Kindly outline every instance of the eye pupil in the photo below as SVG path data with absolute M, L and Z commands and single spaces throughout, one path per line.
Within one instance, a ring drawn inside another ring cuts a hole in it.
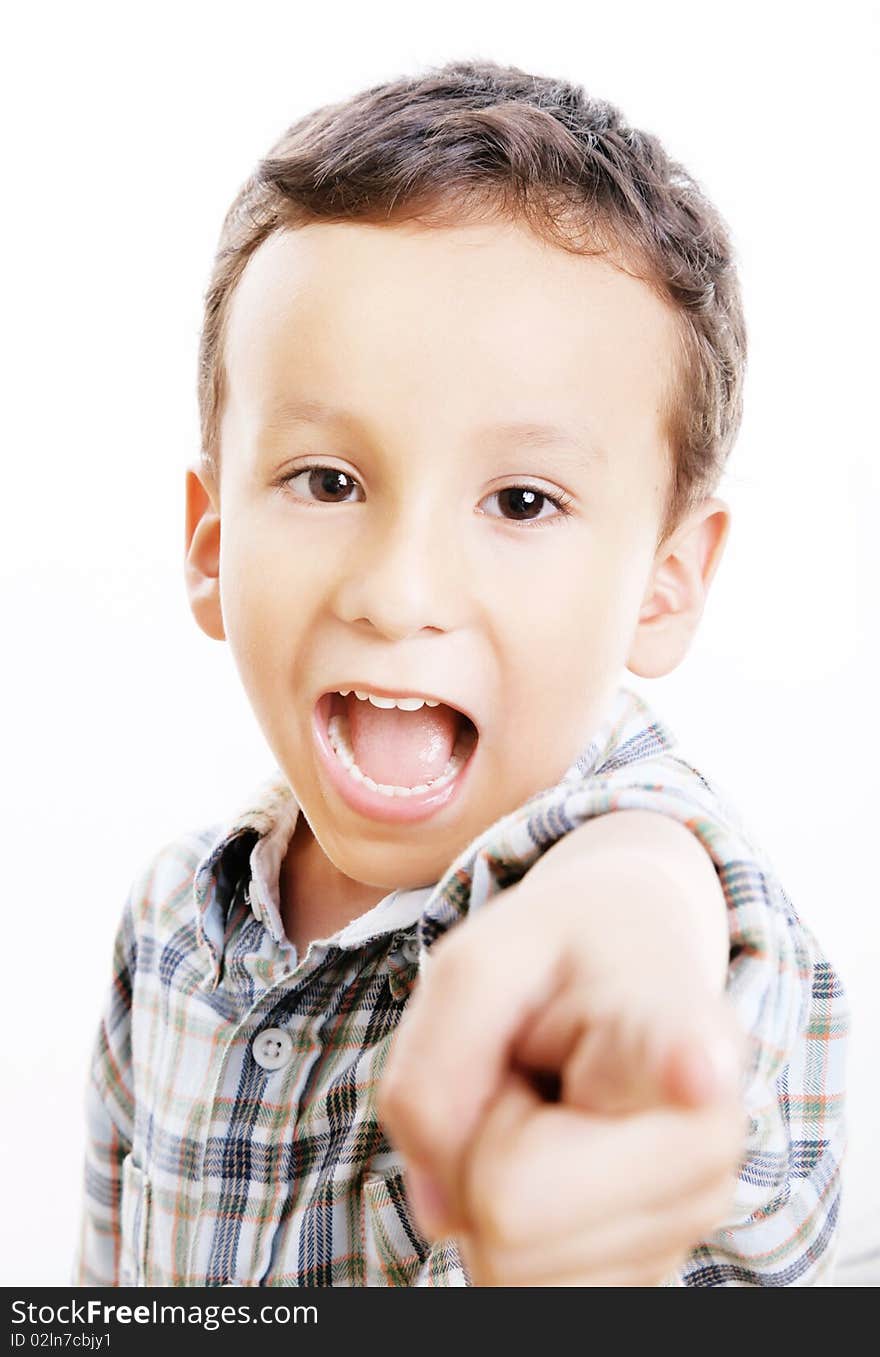
M 313 477 L 322 492 L 330 496 L 348 491 L 351 487 L 351 480 L 345 472 L 331 468 L 313 468 L 310 477 L 310 483 Z M 310 490 L 314 488 L 313 484 L 310 484 Z
M 509 504 L 512 500 L 511 506 L 516 514 L 526 511 L 525 517 L 532 517 L 536 514 L 527 512 L 540 507 L 538 502 L 546 498 L 541 492 L 524 487 L 511 487 L 499 492 L 499 501 L 503 500 L 505 496 L 509 497 Z

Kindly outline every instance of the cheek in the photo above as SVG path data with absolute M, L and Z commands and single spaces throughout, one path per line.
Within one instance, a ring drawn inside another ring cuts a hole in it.
M 271 615 L 288 615 L 295 619 L 300 603 L 314 594 L 308 571 L 317 574 L 319 568 L 314 551 L 299 545 L 289 526 L 278 520 L 277 515 L 244 509 L 236 516 L 233 528 L 223 534 L 221 541 L 221 590 L 241 625 L 247 626 Z
M 508 657 L 515 656 L 522 704 L 532 703 L 532 720 L 553 722 L 553 703 L 568 704 L 580 693 L 587 694 L 592 687 L 604 688 L 625 666 L 637 622 L 647 568 L 638 552 L 621 549 L 567 566 L 548 577 L 533 578 L 525 592 L 511 596 L 505 614 Z M 536 696 L 543 697 L 543 711 L 537 713 Z
M 252 697 L 256 689 L 268 691 L 289 671 L 290 657 L 295 651 L 299 635 L 310 621 L 301 602 L 309 593 L 288 560 L 276 556 L 257 535 L 245 545 L 241 540 L 230 544 L 229 552 L 221 559 L 221 595 L 224 623 L 228 644 L 245 685 Z
M 639 596 L 640 564 L 632 550 L 611 543 L 606 550 L 592 549 L 575 553 L 532 568 L 513 581 L 509 578 L 504 592 L 505 606 L 503 610 L 510 630 L 521 636 L 523 644 L 539 643 L 564 660 L 566 653 L 606 647 L 627 627 L 630 614 L 638 610 Z

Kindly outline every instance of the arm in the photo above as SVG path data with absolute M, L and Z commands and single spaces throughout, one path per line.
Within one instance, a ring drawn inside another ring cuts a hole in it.
M 664 1059 L 694 1024 L 694 1016 L 709 1007 L 714 1011 L 727 979 L 730 944 L 725 895 L 710 856 L 693 833 L 680 822 L 652 811 L 623 810 L 591 818 L 556 842 L 534 865 L 519 887 L 543 916 L 548 901 L 559 902 L 567 917 L 562 926 L 571 939 L 571 986 L 578 990 L 582 1024 L 602 1022 L 602 1052 L 580 1066 L 576 1089 L 573 1069 L 569 1073 L 569 1096 L 581 1107 L 595 1106 L 599 1083 L 616 1085 L 602 1089 L 602 1110 L 620 1112 L 653 1096 L 662 1098 L 667 1076 L 674 1081 L 681 1072 L 664 1068 Z M 531 1067 L 557 1068 L 565 1053 L 556 1015 L 566 1012 L 566 1005 L 550 1003 L 518 1044 L 519 1059 Z M 701 1048 L 690 1052 L 690 1058 L 717 1064 L 722 1076 L 730 1074 L 738 1043 L 735 1027 L 721 1010 L 721 1030 L 715 1034 L 711 1019 Z M 639 1057 L 629 1047 L 648 1038 L 653 1049 Z M 629 1067 L 629 1081 L 621 1077 Z
M 590 820 L 552 847 L 505 896 L 435 943 L 426 973 L 397 1036 L 380 1093 L 380 1115 L 410 1164 L 409 1191 L 429 1234 L 456 1234 L 477 1277 L 521 1284 L 549 1284 L 574 1277 L 576 1284 L 597 1284 L 610 1276 L 660 1280 L 708 1225 L 720 1218 L 731 1189 L 744 1131 L 735 1096 L 738 1043 L 720 989 L 727 954 L 723 897 L 709 860 L 683 827 L 651 813 L 621 812 Z M 560 1074 L 561 1102 L 544 1104 L 515 1072 L 524 1065 Z M 430 1210 L 428 1175 L 443 1196 Z
M 674 853 L 680 889 L 671 907 L 662 907 L 666 931 L 661 940 L 641 912 L 651 890 L 615 897 L 617 910 L 633 908 L 627 957 L 643 965 L 624 969 L 623 984 L 628 984 L 650 959 L 647 949 L 656 948 L 655 968 L 675 975 L 675 955 L 688 960 L 688 977 L 703 976 L 717 993 L 723 985 L 728 1005 L 747 1037 L 742 1095 L 749 1128 L 732 1201 L 715 1229 L 701 1236 L 678 1271 L 679 1284 L 741 1286 L 827 1285 L 833 1269 L 840 1194 L 840 1171 L 845 1145 L 844 1103 L 845 1049 L 849 1023 L 848 1005 L 841 982 L 774 877 L 762 870 L 752 849 L 707 816 L 691 816 L 690 825 L 653 813 L 618 812 L 588 820 L 541 857 L 526 879 L 561 891 L 566 862 L 574 867 L 592 828 L 597 851 L 626 851 L 634 874 L 641 853 Z M 616 932 L 604 949 L 606 974 L 613 975 L 613 948 L 620 940 Z M 692 1002 L 680 987 L 685 977 L 676 974 L 676 999 Z M 627 849 L 627 835 L 638 823 L 638 843 Z M 635 1010 L 637 995 L 625 1000 Z
M 131 997 L 136 955 L 135 939 L 129 899 L 116 937 L 113 954 L 113 977 L 92 1051 L 85 1102 L 86 1120 L 86 1142 L 80 1223 L 71 1277 L 74 1286 L 119 1286 L 120 1279 L 122 1174 L 125 1159 L 132 1149 L 134 1106 L 131 1049 Z
M 709 856 L 691 831 L 678 821 L 651 811 L 623 810 L 591 818 L 557 841 L 534 865 L 520 885 L 547 898 L 563 900 L 582 946 L 592 955 L 591 984 L 619 988 L 635 1000 L 663 964 L 669 966 L 679 981 L 704 987 L 717 994 L 723 990 L 727 976 L 729 941 L 725 895 Z M 662 995 L 668 1003 L 670 986 L 665 984 Z

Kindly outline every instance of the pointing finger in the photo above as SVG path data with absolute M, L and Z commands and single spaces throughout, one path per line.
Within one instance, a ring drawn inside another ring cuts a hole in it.
M 450 1228 L 466 1226 L 461 1206 L 459 1180 L 464 1152 L 483 1111 L 497 1090 L 509 1063 L 514 1036 L 529 1014 L 538 1010 L 558 986 L 561 962 L 558 941 L 542 930 L 532 897 L 528 909 L 517 910 L 517 900 L 506 893 L 503 928 L 491 905 L 434 945 L 430 960 L 396 1033 L 378 1091 L 378 1115 L 412 1170 L 432 1179 L 447 1201 Z

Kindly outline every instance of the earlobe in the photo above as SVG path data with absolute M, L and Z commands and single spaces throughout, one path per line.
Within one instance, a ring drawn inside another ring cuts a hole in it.
M 192 465 L 186 471 L 185 580 L 191 611 L 202 630 L 212 639 L 225 640 L 220 594 L 219 574 L 220 556 L 220 511 L 214 507 L 213 492 L 207 487 L 200 470 Z
M 718 567 L 729 534 L 731 510 L 718 498 L 706 498 L 685 520 L 659 549 L 653 565 L 648 590 L 643 601 L 627 664 L 630 672 L 643 677 L 660 677 L 673 671 L 685 656 L 701 619 L 711 581 Z

